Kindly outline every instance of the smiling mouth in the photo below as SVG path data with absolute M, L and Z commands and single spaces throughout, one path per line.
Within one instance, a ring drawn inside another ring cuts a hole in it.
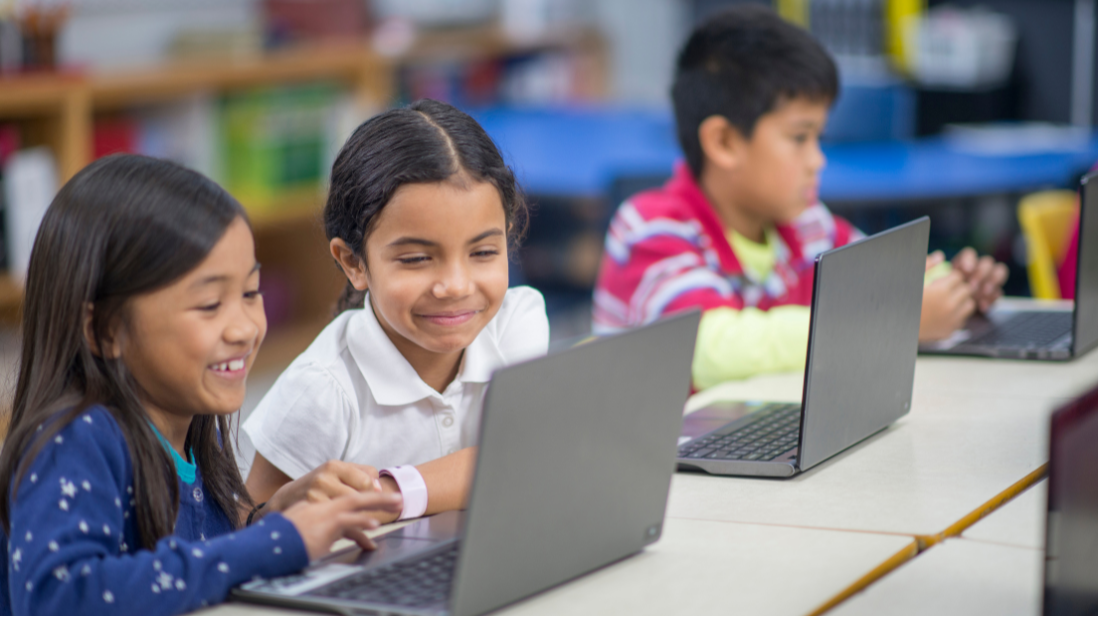
M 465 324 L 481 311 L 478 310 L 466 310 L 461 311 L 427 314 L 419 314 L 416 316 L 433 324 L 443 326 L 456 326 Z
M 208 368 L 216 373 L 228 376 L 243 371 L 246 365 L 246 356 L 219 363 L 209 365 Z

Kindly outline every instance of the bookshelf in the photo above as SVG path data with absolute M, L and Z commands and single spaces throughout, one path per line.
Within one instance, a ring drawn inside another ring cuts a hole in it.
M 62 184 L 92 160 L 92 129 L 96 116 L 172 102 L 195 93 L 221 94 L 258 87 L 330 82 L 350 91 L 362 109 L 383 109 L 392 99 L 391 65 L 363 43 L 337 43 L 298 48 L 239 58 L 169 62 L 149 69 L 86 75 L 47 74 L 0 78 L 0 122 L 18 124 L 24 147 L 47 145 L 55 154 Z M 276 265 L 282 275 L 293 279 L 295 294 L 290 300 L 292 317 L 272 326 L 257 362 L 259 368 L 279 369 L 304 349 L 329 320 L 331 308 L 344 282 L 329 255 L 320 220 L 324 197 L 319 191 L 295 192 L 263 208 L 250 208 L 258 258 L 265 266 Z M 21 283 L 5 273 L 0 273 L 0 324 L 18 324 L 23 292 Z
M 609 60 L 605 42 L 597 29 L 584 27 L 553 31 L 519 41 L 508 36 L 496 24 L 420 31 L 410 49 L 391 59 L 377 54 L 367 42 L 328 42 L 231 58 L 175 60 L 147 68 L 105 73 L 47 74 L 0 78 L 0 123 L 17 123 L 25 147 L 48 145 L 57 159 L 62 184 L 93 159 L 93 135 L 96 118 L 174 103 L 196 94 L 224 95 L 266 87 L 334 83 L 351 94 L 360 109 L 383 110 L 397 98 L 397 76 L 401 68 L 441 62 L 475 62 L 548 52 L 566 52 L 582 64 L 576 95 L 587 101 L 606 98 L 609 81 Z M 324 197 L 319 191 L 289 192 L 270 203 L 258 204 L 242 200 L 249 212 L 256 240 L 257 257 L 264 266 L 264 283 L 274 271 L 293 282 L 288 319 L 273 319 L 256 368 L 278 370 L 305 349 L 330 319 L 330 311 L 345 281 L 329 256 L 320 218 Z M 20 282 L 0 271 L 0 325 L 17 325 L 23 296 Z

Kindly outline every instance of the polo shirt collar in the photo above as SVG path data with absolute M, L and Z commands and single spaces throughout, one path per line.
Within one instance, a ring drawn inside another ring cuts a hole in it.
M 365 305 L 348 323 L 347 344 L 353 359 L 366 380 L 374 399 L 378 404 L 388 406 L 400 406 L 409 405 L 427 398 L 440 398 L 440 394 L 422 380 L 413 367 L 394 345 L 382 328 L 370 305 L 368 294 Z M 489 334 L 491 324 L 479 333 L 465 352 L 455 382 L 468 383 L 488 383 L 493 371 L 504 363 L 503 355 Z

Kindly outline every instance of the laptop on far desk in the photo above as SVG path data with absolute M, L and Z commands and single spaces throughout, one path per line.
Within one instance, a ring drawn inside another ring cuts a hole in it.
M 467 512 L 438 515 L 378 538 L 378 552 L 349 551 L 318 561 L 298 575 L 247 583 L 233 591 L 234 599 L 344 613 L 427 614 L 478 614 L 491 611 L 638 552 L 660 538 L 684 405 L 690 390 L 692 357 L 700 315 L 696 310 L 640 328 L 496 371 L 490 383 L 484 405 L 475 477 Z
M 971 318 L 962 332 L 944 341 L 922 345 L 920 351 L 925 353 L 1042 360 L 1068 360 L 1082 355 L 1098 344 L 1098 178 L 1098 174 L 1092 174 L 1082 179 L 1080 189 L 1079 230 L 1074 310 L 1015 310 L 996 307 L 987 315 L 977 315 Z
M 678 456 L 679 470 L 696 470 L 721 475 L 789 477 L 806 470 L 883 429 L 909 411 L 917 350 L 925 261 L 930 225 L 928 217 L 923 218 L 822 254 L 816 260 L 809 339 L 802 404 L 774 403 L 716 403 L 686 416 Z
M 1098 446 L 1098 385 L 1053 413 L 1050 424 L 1049 479 L 1046 527 L 1046 551 L 1044 576 L 1043 613 L 1047 615 L 1098 615 Z

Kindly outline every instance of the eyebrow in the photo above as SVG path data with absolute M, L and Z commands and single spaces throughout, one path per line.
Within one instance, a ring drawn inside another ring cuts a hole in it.
M 225 275 L 212 275 L 199 280 L 192 284 L 191 288 L 196 288 L 225 281 L 231 278 L 229 275 Z M 260 270 L 262 265 L 258 262 L 256 262 L 249 272 L 248 276 Z
M 394 247 L 406 245 L 419 245 L 427 247 L 438 247 L 438 243 L 430 240 L 419 238 L 405 236 L 397 239 L 387 245 L 387 247 Z M 503 236 L 503 231 L 498 228 L 494 228 L 483 232 L 468 241 L 468 244 L 473 244 L 494 236 Z

